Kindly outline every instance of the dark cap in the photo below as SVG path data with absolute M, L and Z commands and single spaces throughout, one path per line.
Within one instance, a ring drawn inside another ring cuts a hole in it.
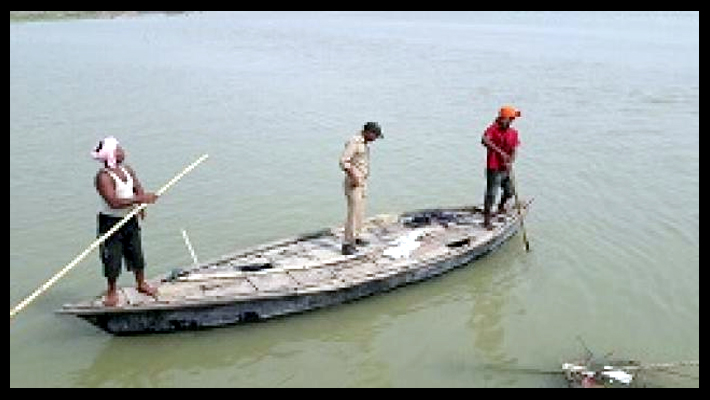
M 383 134 L 382 133 L 381 128 L 377 122 L 368 122 L 363 126 L 363 131 L 367 131 L 375 133 L 378 138 L 384 138 Z

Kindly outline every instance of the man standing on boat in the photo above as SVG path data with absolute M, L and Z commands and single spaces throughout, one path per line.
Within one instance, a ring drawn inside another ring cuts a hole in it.
M 134 171 L 128 166 L 123 164 L 125 157 L 125 152 L 114 137 L 107 137 L 101 141 L 92 153 L 92 157 L 103 163 L 103 167 L 97 173 L 95 180 L 95 186 L 102 199 L 98 216 L 98 235 L 100 236 L 107 232 L 124 217 L 129 214 L 134 205 L 145 203 L 152 204 L 157 200 L 157 194 L 145 192 Z M 121 270 L 122 261 L 125 256 L 127 270 L 134 272 L 138 291 L 155 297 L 157 290 L 145 282 L 144 271 L 145 263 L 142 250 L 141 229 L 136 215 L 135 216 L 100 245 L 100 256 L 104 269 L 104 275 L 107 279 L 108 289 L 103 304 L 107 306 L 116 306 L 119 300 L 117 291 L 116 282 Z M 141 211 L 141 217 L 145 218 L 145 214 Z
M 520 111 L 511 106 L 503 106 L 499 111 L 497 118 L 485 131 L 482 137 L 482 144 L 487 148 L 486 177 L 486 190 L 484 198 L 484 225 L 488 230 L 492 229 L 491 218 L 491 208 L 496 198 L 499 186 L 504 190 L 498 206 L 498 213 L 505 213 L 505 204 L 514 194 L 514 189 L 510 177 L 510 169 L 516 157 L 517 148 L 520 143 L 517 130 L 510 126 L 516 117 L 520 117 Z
M 355 245 L 368 245 L 359 236 L 365 212 L 365 204 L 367 179 L 369 175 L 369 143 L 379 138 L 383 138 L 380 125 L 375 122 L 367 122 L 360 133 L 351 138 L 346 144 L 339 162 L 341 168 L 345 173 L 344 190 L 347 201 L 347 217 L 345 225 L 344 239 L 342 250 L 342 255 L 351 255 L 356 253 Z

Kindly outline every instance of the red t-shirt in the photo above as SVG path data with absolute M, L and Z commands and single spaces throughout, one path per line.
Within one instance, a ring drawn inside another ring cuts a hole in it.
M 501 130 L 495 122 L 485 130 L 484 136 L 488 138 L 498 147 L 506 153 L 510 155 L 519 145 L 518 132 L 513 128 L 509 128 L 506 130 Z M 502 156 L 496 151 L 489 148 L 487 154 L 487 168 L 494 170 L 505 170 L 505 165 Z

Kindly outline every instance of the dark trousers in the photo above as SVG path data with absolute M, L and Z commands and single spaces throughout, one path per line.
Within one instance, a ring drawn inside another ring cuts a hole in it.
M 499 187 L 503 189 L 503 194 L 501 198 L 500 204 L 503 204 L 514 195 L 514 189 L 508 171 L 503 170 L 503 171 L 488 169 L 486 169 L 486 190 L 484 198 L 484 208 L 486 212 L 489 212 L 497 196 Z
M 127 271 L 139 271 L 144 269 L 145 264 L 141 241 L 141 228 L 135 215 L 100 245 L 100 257 L 103 264 L 104 276 L 109 279 L 117 279 L 121 272 L 122 261 L 125 257 Z M 97 217 L 98 233 L 98 237 L 109 231 L 121 218 L 106 215 L 99 213 Z

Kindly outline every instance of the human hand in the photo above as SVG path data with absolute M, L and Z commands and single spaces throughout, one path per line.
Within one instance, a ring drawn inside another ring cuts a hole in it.
M 349 177 L 350 186 L 353 188 L 357 187 L 362 185 L 362 179 L 356 172 L 351 169 L 348 173 Z
M 361 179 L 356 177 L 355 179 L 351 178 L 350 183 L 351 188 L 355 188 L 361 186 L 362 184 Z
M 511 156 L 503 152 L 500 152 L 500 155 L 504 164 L 507 165 L 511 164 L 512 162 Z
M 152 193 L 144 193 L 143 195 L 139 196 L 139 202 L 141 203 L 154 204 L 158 197 L 156 194 Z

